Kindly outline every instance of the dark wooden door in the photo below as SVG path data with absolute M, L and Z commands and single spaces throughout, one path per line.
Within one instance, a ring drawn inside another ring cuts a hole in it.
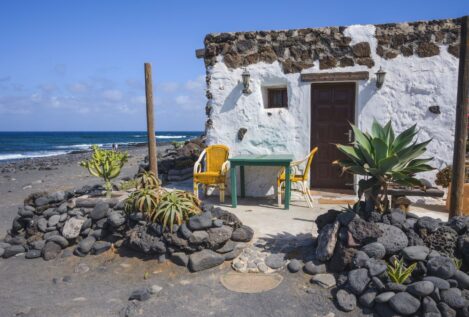
M 355 93 L 355 83 L 326 83 L 322 84 L 312 84 L 311 89 L 311 148 L 318 147 L 318 152 L 312 163 L 311 172 L 311 186 L 317 188 L 352 188 L 353 176 L 349 174 L 345 174 L 341 176 L 340 168 L 331 164 L 334 160 L 345 157 L 336 149 L 335 144 L 343 144 L 350 143 L 349 133 L 351 133 L 349 122 L 354 123 Z

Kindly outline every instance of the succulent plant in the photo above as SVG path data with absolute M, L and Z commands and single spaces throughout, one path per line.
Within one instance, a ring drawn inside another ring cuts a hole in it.
M 419 159 L 432 139 L 419 143 L 413 139 L 418 133 L 415 125 L 395 136 L 390 120 L 384 127 L 375 120 L 372 125 L 371 133 L 363 132 L 359 130 L 356 126 L 351 125 L 355 136 L 355 140 L 352 145 L 345 145 L 337 144 L 337 149 L 344 154 L 347 158 L 333 162 L 340 166 L 343 172 L 348 172 L 353 174 L 365 176 L 368 179 L 360 179 L 359 184 L 358 195 L 360 200 L 365 191 L 368 196 L 368 201 L 372 207 L 382 212 L 389 208 L 389 201 L 387 195 L 387 190 L 390 183 L 393 183 L 406 186 L 421 186 L 421 181 L 414 177 L 415 173 L 433 170 L 433 167 L 427 164 L 434 158 Z
M 403 258 L 402 257 L 399 261 L 397 258 L 393 258 L 393 260 L 392 264 L 387 264 L 387 273 L 392 282 L 396 283 L 401 284 L 405 283 L 416 267 L 417 263 L 414 263 L 410 265 L 410 266 L 406 268 Z
M 137 189 L 144 188 L 159 188 L 161 184 L 161 181 L 157 178 L 156 177 L 154 173 L 150 171 L 144 171 L 137 176 L 136 181 L 136 187 Z
M 202 213 L 200 208 L 201 202 L 195 196 L 188 192 L 179 190 L 175 190 L 162 193 L 157 209 L 155 209 L 147 215 L 151 221 L 158 222 L 163 225 L 164 228 L 169 227 L 172 232 L 174 224 L 181 224 L 192 216 Z
M 120 173 L 122 168 L 128 159 L 128 153 L 109 150 L 100 149 L 97 145 L 93 145 L 92 148 L 93 153 L 90 159 L 80 162 L 80 166 L 84 167 L 89 171 L 91 175 L 103 178 L 105 185 L 106 192 L 107 198 L 111 196 L 112 187 L 111 180 L 117 177 Z
M 141 212 L 145 215 L 149 215 L 153 213 L 157 210 L 161 197 L 161 193 L 165 191 L 163 189 L 149 188 L 140 188 L 130 194 L 128 198 L 125 200 L 124 209 L 125 213 Z

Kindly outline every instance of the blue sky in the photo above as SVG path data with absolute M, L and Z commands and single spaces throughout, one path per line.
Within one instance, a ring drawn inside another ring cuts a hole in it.
M 205 34 L 213 32 L 259 30 L 410 21 L 456 17 L 469 13 L 469 2 L 465 0 L 385 1 L 320 0 L 256 1 L 252 0 L 214 1 L 183 1 L 103 0 L 85 1 L 44 0 L 38 1 L 2 0 L 0 4 L 0 131 L 68 131 L 91 130 L 145 130 L 145 116 L 143 62 L 152 62 L 153 70 L 157 130 L 203 130 L 205 98 L 203 61 L 195 58 L 194 50 L 202 47 Z

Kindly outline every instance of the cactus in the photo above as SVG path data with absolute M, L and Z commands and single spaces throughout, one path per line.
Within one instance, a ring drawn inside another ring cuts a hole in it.
M 105 183 L 106 195 L 109 198 L 111 195 L 112 187 L 111 180 L 115 178 L 119 175 L 123 165 L 127 162 L 128 158 L 128 153 L 109 150 L 100 149 L 96 144 L 92 146 L 93 153 L 90 159 L 80 162 L 80 166 L 88 169 L 89 173 L 94 176 L 103 178 Z

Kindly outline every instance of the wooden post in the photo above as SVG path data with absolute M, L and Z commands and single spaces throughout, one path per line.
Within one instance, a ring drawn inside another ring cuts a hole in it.
M 148 152 L 150 168 L 150 171 L 154 173 L 156 177 L 158 177 L 157 158 L 157 153 L 155 133 L 154 122 L 154 110 L 153 99 L 152 78 L 151 63 L 144 63 L 145 80 L 146 102 L 147 133 L 148 137 Z
M 469 16 L 465 16 L 461 18 L 460 46 L 458 82 L 456 115 L 455 136 L 452 172 L 451 185 L 449 218 L 462 215 L 463 203 L 463 195 L 465 172 L 465 161 L 467 134 L 469 90 L 469 40 L 468 36 L 469 20 Z

